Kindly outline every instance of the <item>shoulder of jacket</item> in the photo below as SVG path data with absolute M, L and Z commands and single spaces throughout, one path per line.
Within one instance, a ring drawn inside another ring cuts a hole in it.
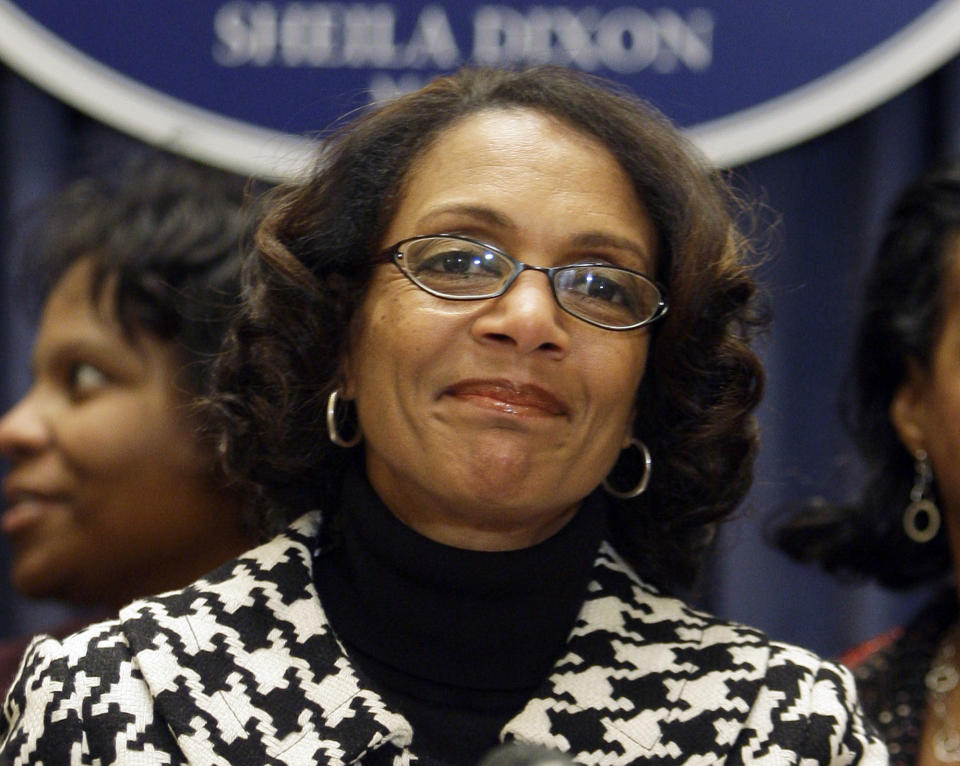
M 126 643 L 120 618 L 111 618 L 82 627 L 75 632 L 59 639 L 49 635 L 40 634 L 34 637 L 24 653 L 24 666 L 38 660 L 50 664 L 54 662 L 62 662 L 71 667 L 80 667 L 86 664 L 101 665 L 103 652 L 115 654 L 119 648 L 122 654 Z
M 310 512 L 297 519 L 281 534 L 227 562 L 186 587 L 142 598 L 132 602 L 119 611 L 119 620 L 130 631 L 145 617 L 162 615 L 181 615 L 207 611 L 202 602 L 210 598 L 217 599 L 219 611 L 227 611 L 247 603 L 254 588 L 265 586 L 276 589 L 301 590 L 306 582 L 311 581 L 316 532 L 320 522 L 320 512 Z
M 627 562 L 609 544 L 604 543 L 600 549 L 595 570 L 596 577 L 591 584 L 587 601 L 603 599 L 614 599 L 622 602 L 620 608 L 634 612 L 648 623 L 673 624 L 686 638 L 693 639 L 693 632 L 699 633 L 705 643 L 727 643 L 769 648 L 775 643 L 762 630 L 719 617 L 691 605 L 682 599 L 662 592 L 658 588 L 643 580 Z

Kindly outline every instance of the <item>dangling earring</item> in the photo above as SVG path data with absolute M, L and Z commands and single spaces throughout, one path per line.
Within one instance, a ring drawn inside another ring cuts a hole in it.
M 348 448 L 356 446 L 362 439 L 362 434 L 358 422 L 356 434 L 349 440 L 343 439 L 339 433 L 337 422 L 337 404 L 340 394 L 339 387 L 330 393 L 327 404 L 326 418 L 328 433 L 331 442 L 340 447 Z
M 642 453 L 644 465 L 644 472 L 640 480 L 632 489 L 625 491 L 615 489 L 609 484 L 609 476 L 603 480 L 602 485 L 605 491 L 614 497 L 621 499 L 629 499 L 637 497 L 645 491 L 649 482 L 652 470 L 652 461 L 650 452 L 643 442 L 635 438 L 631 438 L 629 446 L 635 447 Z
M 932 484 L 933 478 L 932 468 L 928 459 L 927 453 L 921 449 L 915 453 L 915 465 L 916 477 L 910 493 L 910 502 L 904 512 L 903 517 L 903 528 L 908 538 L 918 543 L 927 543 L 937 535 L 941 525 L 941 513 L 935 502 L 927 496 Z M 921 524 L 917 523 L 920 519 L 925 521 Z

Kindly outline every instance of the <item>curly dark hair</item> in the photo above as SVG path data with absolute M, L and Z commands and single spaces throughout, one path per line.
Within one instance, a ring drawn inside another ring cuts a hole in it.
M 91 258 L 95 264 L 90 297 L 96 305 L 108 282 L 112 287 L 113 309 L 126 334 L 133 339 L 143 331 L 174 344 L 182 364 L 178 382 L 190 397 L 208 393 L 215 357 L 240 298 L 242 251 L 250 249 L 255 225 L 257 188 L 238 176 L 160 153 L 149 152 L 130 156 L 118 170 L 83 177 L 48 199 L 31 215 L 28 248 L 17 278 L 30 288 L 34 312 L 39 312 L 47 296 L 66 271 L 80 259 Z
M 243 314 L 231 333 L 219 369 L 217 408 L 224 422 L 223 451 L 230 469 L 247 480 L 262 501 L 264 525 L 274 528 L 308 507 L 331 507 L 341 472 L 358 453 L 331 445 L 325 435 L 325 401 L 337 384 L 351 319 L 363 299 L 377 254 L 412 167 L 442 132 L 467 116 L 489 109 L 528 108 L 550 115 L 604 144 L 624 168 L 660 235 L 658 280 L 667 287 L 671 309 L 655 329 L 646 373 L 637 395 L 635 433 L 649 445 L 656 465 L 647 493 L 632 501 L 618 501 L 612 524 L 615 544 L 646 576 L 667 587 L 692 583 L 717 522 L 732 512 L 750 486 L 757 437 L 752 412 L 761 396 L 764 372 L 748 341 L 765 316 L 758 308 L 749 262 L 752 251 L 737 225 L 740 206 L 728 186 L 667 120 L 651 107 L 604 81 L 563 68 L 541 67 L 526 70 L 466 69 L 377 107 L 336 131 L 325 143 L 310 175 L 275 191 L 257 235 L 257 256 L 248 263 Z
M 828 571 L 872 578 L 890 588 L 902 588 L 940 577 L 950 569 L 950 555 L 944 529 L 926 545 L 914 542 L 905 535 L 902 521 L 915 475 L 914 458 L 900 440 L 890 419 L 890 403 L 906 379 L 910 362 L 928 371 L 943 323 L 946 275 L 952 263 L 950 254 L 960 235 L 960 163 L 947 161 L 927 171 L 903 191 L 888 214 L 879 248 L 865 283 L 848 386 L 843 397 L 844 422 L 866 464 L 867 478 L 858 502 L 845 505 L 820 502 L 800 510 L 774 533 L 774 543 L 797 560 L 820 564 Z

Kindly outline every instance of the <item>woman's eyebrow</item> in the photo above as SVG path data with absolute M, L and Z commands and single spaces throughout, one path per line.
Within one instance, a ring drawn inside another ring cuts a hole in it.
M 578 247 L 608 247 L 633 253 L 646 265 L 650 265 L 653 256 L 644 245 L 636 240 L 602 232 L 585 232 L 575 236 L 572 243 Z
M 486 225 L 506 230 L 514 230 L 518 228 L 517 224 L 504 213 L 489 207 L 470 204 L 450 204 L 431 209 L 418 219 L 417 224 L 421 227 L 428 226 L 432 221 L 449 215 L 469 218 Z M 587 248 L 599 247 L 620 250 L 634 255 L 646 266 L 652 266 L 654 255 L 642 243 L 634 239 L 601 231 L 588 231 L 576 234 L 570 242 L 574 247 Z
M 448 215 L 457 215 L 472 218 L 482 223 L 504 229 L 513 229 L 517 228 L 515 223 L 503 213 L 488 207 L 468 204 L 452 204 L 435 208 L 428 211 L 418 220 L 418 225 L 425 225 L 435 218 L 439 218 Z

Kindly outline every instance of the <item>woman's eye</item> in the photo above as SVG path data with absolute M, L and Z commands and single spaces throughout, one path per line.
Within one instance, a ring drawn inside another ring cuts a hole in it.
M 448 251 L 428 257 L 420 266 L 420 271 L 454 275 L 481 275 L 486 276 L 499 273 L 499 264 L 496 259 L 470 251 Z
M 570 287 L 588 297 L 612 303 L 627 303 L 630 299 L 628 291 L 616 280 L 594 272 L 584 272 L 580 276 L 576 283 Z
M 103 388 L 108 382 L 106 374 L 97 367 L 89 363 L 81 362 L 74 365 L 70 370 L 69 383 L 71 391 L 74 395 L 82 397 Z

